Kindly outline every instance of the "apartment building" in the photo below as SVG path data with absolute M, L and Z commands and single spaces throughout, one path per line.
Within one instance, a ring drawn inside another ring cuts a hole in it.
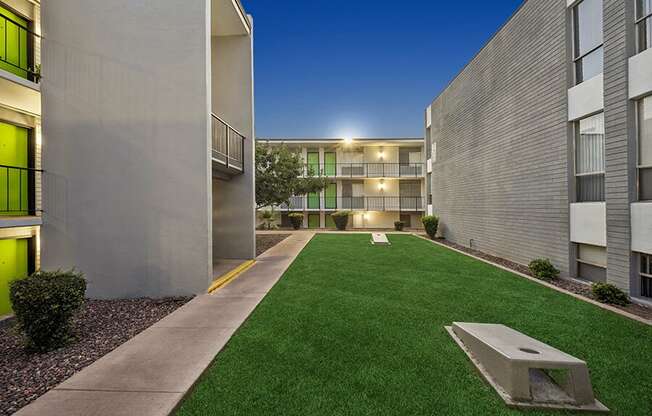
M 0 5 L 0 316 L 10 313 L 9 284 L 12 280 L 26 276 L 39 267 L 39 239 L 42 222 L 41 211 L 41 141 L 40 26 L 40 8 L 38 2 L 25 0 L 1 0 Z
M 403 221 L 408 228 L 421 228 L 421 218 L 425 210 L 425 182 L 426 166 L 424 156 L 424 142 L 422 138 L 376 138 L 372 139 L 258 139 L 273 146 L 286 146 L 301 156 L 305 163 L 304 172 L 329 179 L 329 185 L 322 192 L 301 196 L 292 197 L 288 204 L 280 207 L 282 227 L 291 227 L 288 214 L 292 212 L 304 213 L 304 228 L 336 228 L 330 214 L 339 210 L 347 210 L 353 213 L 348 226 L 357 229 L 374 229 L 393 228 L 396 221 Z
M 238 0 L 214 0 L 201 2 L 122 0 L 108 2 L 101 0 L 60 0 L 40 3 L 30 0 L 0 0 L 0 227 L 0 316 L 9 312 L 8 282 L 41 267 L 46 270 L 73 268 L 83 271 L 88 281 L 88 295 L 95 298 L 158 297 L 204 293 L 214 278 L 214 267 L 224 260 L 255 258 L 253 62 L 253 22 Z
M 613 283 L 641 301 L 652 298 L 652 0 L 527 0 L 500 30 L 425 111 L 425 127 L 432 169 L 431 193 L 435 212 L 441 216 L 443 234 L 452 241 L 524 264 L 535 258 L 548 257 L 565 275 L 587 280 Z

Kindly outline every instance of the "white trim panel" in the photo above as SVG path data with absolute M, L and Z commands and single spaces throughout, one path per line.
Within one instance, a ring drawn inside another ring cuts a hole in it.
M 601 74 L 582 83 L 568 90 L 568 118 L 570 122 L 599 112 L 604 109 L 604 94 L 603 75 Z
M 431 127 L 432 123 L 432 106 L 428 106 L 426 110 L 426 128 L 427 128 Z
M 634 56 L 629 59 L 629 99 L 635 99 L 648 94 L 652 92 L 652 49 L 647 49 L 647 50 Z
M 652 202 L 641 202 L 631 204 L 631 210 L 632 246 L 632 251 L 640 252 L 648 254 L 652 254 Z
M 570 238 L 572 242 L 577 243 L 589 244 L 596 246 L 606 247 L 606 204 L 603 202 L 592 202 L 590 203 L 576 203 L 570 204 Z

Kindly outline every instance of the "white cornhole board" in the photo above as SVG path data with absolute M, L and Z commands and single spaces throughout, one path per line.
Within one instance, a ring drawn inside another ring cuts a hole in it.
M 389 245 L 391 244 L 388 239 L 385 233 L 372 233 L 372 239 L 371 241 L 373 245 Z
M 482 375 L 510 407 L 553 409 L 599 412 L 609 412 L 607 408 L 594 397 L 588 369 L 585 362 L 504 325 L 454 322 L 452 326 L 445 328 L 467 355 Z M 552 370 L 565 372 L 567 377 L 560 385 L 548 374 Z

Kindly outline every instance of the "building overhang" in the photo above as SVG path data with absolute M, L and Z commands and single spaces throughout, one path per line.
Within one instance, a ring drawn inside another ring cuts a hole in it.
M 212 0 L 211 5 L 211 13 L 212 17 L 211 24 L 211 36 L 229 36 L 250 35 L 252 30 L 250 18 L 246 13 L 240 1 L 241 0 Z

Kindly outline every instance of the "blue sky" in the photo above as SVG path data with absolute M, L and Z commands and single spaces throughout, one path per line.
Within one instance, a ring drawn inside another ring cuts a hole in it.
M 523 0 L 470 0 L 463 3 L 432 0 L 385 1 L 381 0 L 242 0 L 247 11 L 253 15 L 255 31 L 256 127 L 257 137 L 341 137 L 347 135 L 355 137 L 421 137 L 423 133 L 423 112 L 426 107 L 520 5 Z

